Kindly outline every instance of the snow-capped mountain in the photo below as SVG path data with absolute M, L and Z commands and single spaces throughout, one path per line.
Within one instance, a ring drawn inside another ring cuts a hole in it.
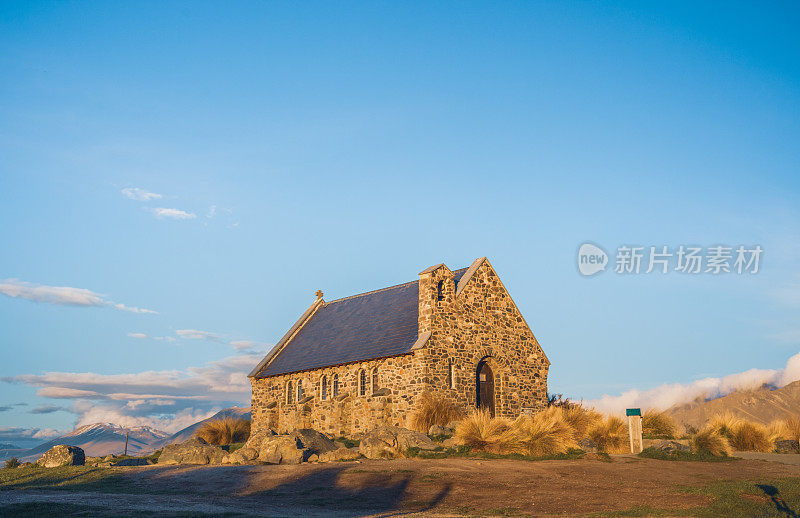
M 103 456 L 109 454 L 120 454 L 124 452 L 126 435 L 128 435 L 128 445 L 127 450 L 129 455 L 141 455 L 155 451 L 169 434 L 146 426 L 130 427 L 124 427 L 110 423 L 96 423 L 79 427 L 65 435 L 44 443 L 20 454 L 23 459 L 36 458 L 54 446 L 62 444 L 81 447 L 87 456 Z

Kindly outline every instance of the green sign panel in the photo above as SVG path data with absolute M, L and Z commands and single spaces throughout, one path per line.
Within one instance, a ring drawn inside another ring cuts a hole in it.
M 639 408 L 634 408 L 630 409 L 626 409 L 626 416 L 641 416 L 641 409 Z

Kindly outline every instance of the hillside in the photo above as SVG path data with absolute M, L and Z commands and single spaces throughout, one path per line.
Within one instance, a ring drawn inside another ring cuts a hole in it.
M 704 424 L 714 415 L 718 413 L 730 412 L 741 417 L 764 424 L 777 419 L 782 419 L 792 416 L 800 416 L 800 381 L 796 381 L 776 390 L 766 386 L 757 389 L 737 391 L 722 397 L 710 400 L 699 400 L 675 406 L 667 410 L 681 429 L 683 424 L 698 428 Z
M 242 408 L 236 407 L 232 407 L 223 410 L 206 419 L 189 426 L 170 436 L 161 441 L 158 447 L 165 445 L 183 442 L 192 438 L 199 427 L 204 423 L 211 420 L 227 417 L 237 418 L 250 420 L 251 416 L 251 407 L 246 407 Z

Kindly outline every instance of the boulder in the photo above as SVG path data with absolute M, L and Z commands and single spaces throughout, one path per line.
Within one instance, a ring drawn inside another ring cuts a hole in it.
M 251 463 L 257 459 L 260 453 L 255 449 L 251 447 L 243 447 L 226 456 L 222 459 L 222 463 L 239 464 L 244 464 Z
M 800 443 L 796 440 L 776 440 L 774 444 L 776 453 L 797 453 L 800 449 Z
M 461 441 L 455 437 L 451 437 L 451 438 L 446 439 L 442 442 L 442 446 L 446 448 L 454 448 L 460 445 L 461 445 Z
M 662 440 L 649 447 L 663 452 L 672 454 L 680 452 L 688 452 L 692 449 L 689 446 L 677 441 L 673 440 Z
M 158 461 L 159 464 L 219 464 L 225 455 L 225 451 L 221 447 L 210 445 L 200 438 L 196 437 L 179 444 L 168 445 L 164 447 Z
M 319 462 L 351 461 L 358 459 L 362 456 L 358 447 L 354 447 L 352 448 L 341 448 L 323 453 L 319 454 Z
M 454 428 L 448 426 L 444 426 L 435 424 L 429 428 L 428 433 L 429 436 L 452 436 L 454 432 Z
M 314 453 L 318 454 L 328 452 L 337 449 L 337 447 L 333 441 L 325 435 L 313 429 L 295 429 L 291 434 L 292 436 L 296 437 L 301 444 L 302 447 L 308 449 Z
M 302 444 L 297 437 L 286 435 L 277 435 L 262 442 L 261 447 L 258 451 L 258 460 L 262 462 L 266 462 L 274 464 L 299 464 L 308 458 L 312 453 L 310 450 L 303 448 Z
M 408 448 L 416 447 L 425 450 L 434 450 L 437 446 L 426 434 L 394 426 L 382 426 L 364 434 L 360 442 L 359 450 L 365 457 L 373 459 L 384 458 L 403 458 Z
M 47 468 L 64 466 L 81 465 L 85 465 L 85 455 L 83 450 L 79 447 L 63 445 L 57 445 L 46 452 L 37 460 L 36 464 Z

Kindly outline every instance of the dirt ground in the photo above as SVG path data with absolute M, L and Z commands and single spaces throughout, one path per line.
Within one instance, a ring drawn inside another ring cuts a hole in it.
M 115 468 L 117 490 L 87 491 L 78 484 L 66 489 L 0 489 L 0 505 L 27 502 L 55 502 L 110 509 L 118 513 L 169 512 L 280 516 L 341 516 L 580 515 L 643 507 L 679 511 L 707 505 L 714 497 L 685 489 L 703 487 L 721 480 L 774 480 L 800 476 L 800 465 L 748 459 L 729 462 L 682 462 L 615 456 L 611 461 L 582 459 L 572 460 L 536 461 L 459 459 L 374 461 L 272 466 L 184 466 L 128 468 Z M 768 496 L 754 494 L 746 496 L 769 502 Z

